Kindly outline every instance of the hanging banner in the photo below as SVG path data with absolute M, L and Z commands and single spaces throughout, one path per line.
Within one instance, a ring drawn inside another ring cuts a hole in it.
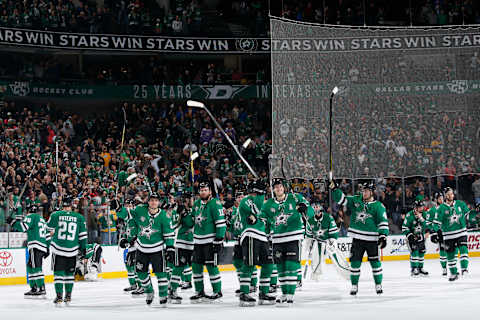
M 200 38 L 149 36 L 97 34 L 90 34 L 68 33 L 8 28 L 0 28 L 0 44 L 5 44 L 21 46 L 40 47 L 58 49 L 89 50 L 126 51 L 140 52 L 142 51 L 149 52 L 208 53 L 270 53 L 270 39 L 260 38 L 255 39 L 251 38 Z
M 110 100 L 160 100 L 183 99 L 216 100 L 226 100 L 242 98 L 245 99 L 269 99 L 271 95 L 270 85 L 162 85 L 122 85 L 118 86 L 110 85 L 99 85 L 95 86 L 87 85 L 59 85 L 21 81 L 0 81 L 0 96 L 7 97 L 28 97 L 51 98 L 99 99 Z

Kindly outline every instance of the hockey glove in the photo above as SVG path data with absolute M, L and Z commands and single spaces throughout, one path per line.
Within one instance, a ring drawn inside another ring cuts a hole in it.
M 5 220 L 7 224 L 12 225 L 13 221 L 16 221 L 10 216 L 5 219 Z
M 338 186 L 336 182 L 332 179 L 332 180 L 329 181 L 329 189 L 332 190 L 336 189 Z
M 432 233 L 430 238 L 432 243 L 436 243 L 435 244 L 439 242 L 439 240 L 438 233 Z
M 250 214 L 247 218 L 247 223 L 250 225 L 254 225 L 256 224 L 258 220 L 257 218 L 254 214 Z
M 119 247 L 123 249 L 127 248 L 127 244 L 129 243 L 127 239 L 125 238 L 121 238 L 123 239 L 120 239 L 119 243 Z
M 384 249 L 385 248 L 387 243 L 387 239 L 386 235 L 381 234 L 380 236 L 379 234 L 379 237 L 378 242 L 377 242 L 380 249 Z
M 296 208 L 298 212 L 302 214 L 303 215 L 305 215 L 307 211 L 307 205 L 304 203 L 298 203 Z
M 82 249 L 80 252 L 80 255 L 79 260 L 81 261 L 85 259 L 86 259 L 86 249 Z
M 223 246 L 223 238 L 216 238 L 213 243 L 213 253 L 217 253 L 216 254 L 220 253 L 221 250 Z
M 168 246 L 166 250 L 166 261 L 173 264 L 175 261 L 175 251 L 174 247 L 170 246 Z
M 416 235 L 415 238 L 415 239 L 417 243 L 422 242 L 425 240 L 424 235 L 422 234 L 418 234 L 420 235 Z
M 407 238 L 408 244 L 410 248 L 411 251 L 414 251 L 415 245 L 415 236 L 411 233 L 409 233 L 406 238 Z
M 184 205 L 181 204 L 177 206 L 177 210 L 176 211 L 178 215 L 182 217 L 186 215 L 186 209 Z

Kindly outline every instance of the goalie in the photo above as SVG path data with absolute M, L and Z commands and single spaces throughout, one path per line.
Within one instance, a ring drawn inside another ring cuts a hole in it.
M 308 219 L 306 234 L 307 249 L 309 247 L 309 255 L 308 259 L 312 258 L 310 278 L 317 281 L 322 273 L 322 263 L 324 259 L 324 254 L 325 250 L 334 265 L 339 273 L 343 278 L 348 279 L 350 274 L 350 269 L 345 257 L 337 248 L 337 242 L 339 230 L 332 216 L 326 212 L 319 201 L 313 201 L 311 205 L 314 211 L 314 215 Z M 315 249 L 315 241 L 317 245 Z
M 96 281 L 98 276 L 101 272 L 101 263 L 102 247 L 96 243 L 87 245 L 86 255 L 84 259 L 80 258 L 80 256 L 77 256 L 76 271 L 76 275 L 83 276 L 85 280 L 92 281 Z

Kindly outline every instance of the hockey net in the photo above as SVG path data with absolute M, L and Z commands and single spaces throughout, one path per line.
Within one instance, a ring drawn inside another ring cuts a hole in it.
M 273 177 L 282 176 L 282 165 L 287 178 L 325 178 L 329 168 L 329 100 L 333 87 L 338 86 L 340 90 L 333 100 L 332 150 L 335 177 L 351 179 L 387 177 L 431 176 L 449 174 L 480 173 L 480 27 L 418 28 L 357 28 L 304 24 L 278 18 L 271 18 L 272 49 L 271 53 L 272 83 Z

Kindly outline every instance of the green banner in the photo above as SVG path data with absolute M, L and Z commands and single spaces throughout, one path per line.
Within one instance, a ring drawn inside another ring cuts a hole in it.
M 480 93 L 480 80 L 450 80 L 452 81 L 434 82 L 408 83 L 376 84 L 358 84 L 352 83 L 339 85 L 340 90 L 340 94 L 345 94 L 351 96 L 393 95 L 400 94 L 408 95 L 429 94 L 476 94 Z M 272 89 L 274 98 L 303 98 L 308 99 L 313 98 L 324 98 L 329 97 L 332 88 L 321 85 L 317 86 L 308 84 L 274 84 Z
M 245 99 L 269 99 L 271 96 L 271 90 L 269 85 L 176 85 L 172 86 L 168 85 L 122 85 L 118 86 L 110 85 L 63 85 L 47 84 L 24 81 L 13 81 L 9 82 L 3 81 L 0 84 L 0 95 L 7 98 L 20 97 L 50 98 L 54 99 L 61 98 L 90 99 L 115 100 L 161 100 L 184 99 L 211 100 L 225 100 L 242 98 Z

